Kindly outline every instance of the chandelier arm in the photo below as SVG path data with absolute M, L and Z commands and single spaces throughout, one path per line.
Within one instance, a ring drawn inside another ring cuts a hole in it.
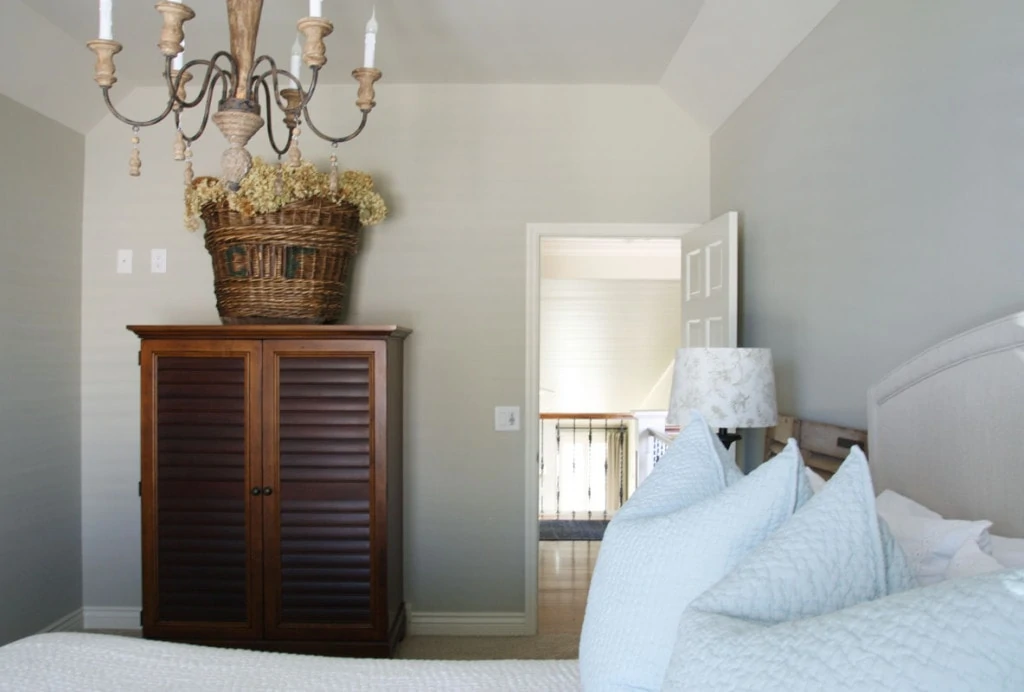
M 304 97 L 300 107 L 304 111 L 312 99 L 318 85 L 321 66 L 311 66 L 312 73 L 312 77 L 310 81 L 309 89 L 304 93 Z
M 370 110 L 363 110 L 361 122 L 356 130 L 349 135 L 339 138 L 334 138 L 322 132 L 315 126 L 310 117 L 308 107 L 302 109 L 305 119 L 306 124 L 312 132 L 322 139 L 334 144 L 340 144 L 352 140 L 361 133 L 366 126 Z
M 236 59 L 230 52 L 221 50 L 214 54 L 210 61 L 211 65 L 216 64 L 221 57 L 226 58 L 230 66 L 230 70 L 226 70 L 218 68 L 230 76 L 230 92 L 233 93 L 237 90 L 238 76 L 238 64 Z
M 214 96 L 216 92 L 216 86 L 218 81 L 222 82 L 222 94 L 226 97 L 229 78 L 223 71 L 218 70 L 217 74 L 213 78 L 207 95 L 203 118 L 197 132 L 192 136 L 183 135 L 185 142 L 190 145 L 202 136 L 208 124 L 211 114 Z
M 258 90 L 261 83 L 267 88 L 267 80 L 272 77 L 273 83 L 273 87 L 272 92 L 278 108 L 283 112 L 287 112 L 288 108 L 286 102 L 280 97 L 279 76 L 283 75 L 291 79 L 294 83 L 299 84 L 299 80 L 288 71 L 282 70 L 278 70 L 275 65 L 272 68 L 261 75 L 253 77 L 253 90 L 258 97 Z M 270 100 L 268 91 L 268 116 L 270 112 Z M 272 57 L 263 56 L 272 62 L 273 63 Z
M 141 128 L 155 125 L 163 121 L 171 112 L 175 103 L 175 98 L 169 99 L 167 106 L 159 116 L 147 121 L 136 121 L 126 117 L 119 112 L 114 105 L 110 97 L 110 86 L 101 86 L 104 101 L 110 112 L 119 120 L 124 123 L 133 127 Z
M 206 99 L 208 89 L 211 85 L 216 83 L 215 78 L 220 78 L 226 76 L 225 71 L 215 64 L 214 60 L 195 60 L 187 63 L 179 73 L 172 86 L 176 104 L 185 109 L 189 109 L 196 106 Z M 181 82 L 184 78 L 184 75 L 197 66 L 205 66 L 207 69 L 199 95 L 194 99 L 190 101 L 183 101 L 177 98 Z
M 271 98 L 270 87 L 265 78 L 263 78 L 257 84 L 257 91 L 256 95 L 258 96 L 258 88 L 261 84 L 264 90 L 267 102 L 267 113 L 266 128 L 271 146 L 279 158 L 284 156 L 288 151 L 291 145 L 293 135 L 293 131 L 289 128 L 287 140 L 283 148 L 279 148 L 276 143 L 272 118 L 269 117 L 270 113 L 270 102 Z

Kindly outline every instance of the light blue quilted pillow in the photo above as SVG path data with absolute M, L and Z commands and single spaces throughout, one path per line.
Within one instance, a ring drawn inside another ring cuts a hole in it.
M 615 516 L 606 531 L 592 579 L 580 643 L 580 674 L 585 690 L 657 690 L 661 686 L 672 651 L 681 614 L 691 601 L 724 576 L 753 548 L 785 522 L 812 493 L 795 443 L 757 470 L 727 488 L 720 446 L 702 418 L 695 415 L 653 472 Z
M 908 562 L 877 515 L 867 459 L 856 447 L 834 477 L 781 528 L 748 555 L 732 572 L 691 604 L 680 620 L 676 645 L 665 681 L 665 689 L 771 689 L 760 680 L 759 666 L 776 664 L 775 658 L 790 661 L 794 685 L 807 652 L 782 646 L 795 629 L 778 624 L 793 621 L 809 623 L 819 637 L 828 633 L 812 623 L 815 618 L 910 589 L 916 585 Z M 814 680 L 819 689 L 834 689 L 843 685 L 843 679 Z M 814 645 L 826 660 L 838 650 L 835 645 Z M 776 629 L 783 639 L 768 646 Z M 763 647 L 751 649 L 750 639 Z
M 821 616 L 768 626 L 724 615 L 698 611 L 686 615 L 688 627 L 699 630 L 700 639 L 677 651 L 664 689 L 727 692 L 781 690 L 787 692 L 853 691 L 930 692 L 1020 692 L 1024 685 L 1024 569 L 948 581 L 903 592 Z

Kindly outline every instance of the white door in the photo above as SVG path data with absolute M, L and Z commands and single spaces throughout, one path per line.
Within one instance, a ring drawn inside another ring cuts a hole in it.
M 683 347 L 737 347 L 738 325 L 738 212 L 729 212 L 682 236 L 682 336 L 681 343 Z

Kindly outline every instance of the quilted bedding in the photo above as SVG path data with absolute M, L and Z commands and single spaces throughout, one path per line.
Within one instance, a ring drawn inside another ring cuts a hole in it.
M 0 648 L 0 691 L 101 691 L 124 690 L 216 692 L 300 691 L 429 691 L 556 691 L 580 689 L 577 661 L 428 661 L 328 658 L 201 647 L 95 634 L 57 633 L 32 636 Z

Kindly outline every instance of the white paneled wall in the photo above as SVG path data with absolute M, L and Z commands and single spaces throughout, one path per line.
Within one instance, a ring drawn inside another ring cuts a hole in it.
M 653 389 L 679 346 L 681 295 L 679 281 L 559 279 L 543 279 L 541 286 L 541 354 L 540 358 L 541 412 L 593 413 L 626 412 L 642 407 L 649 392 Z

